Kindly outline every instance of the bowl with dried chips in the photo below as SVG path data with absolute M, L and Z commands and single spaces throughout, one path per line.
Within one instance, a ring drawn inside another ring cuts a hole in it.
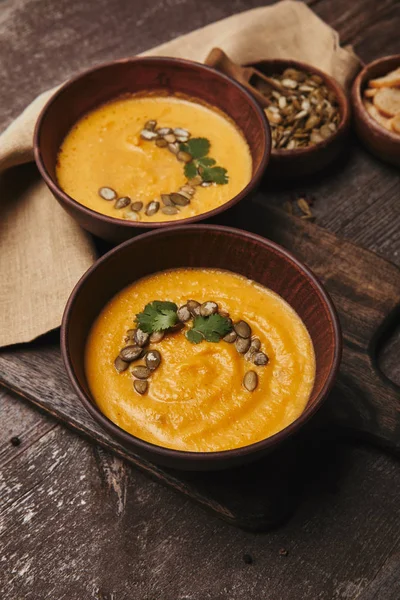
M 399 167 L 400 163 L 400 54 L 377 59 L 365 66 L 354 81 L 352 92 L 352 100 L 354 108 L 355 125 L 358 136 L 372 153 L 382 160 Z

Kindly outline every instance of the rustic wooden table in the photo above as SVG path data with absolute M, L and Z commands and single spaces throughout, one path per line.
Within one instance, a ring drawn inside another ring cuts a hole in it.
M 154 483 L 125 462 L 86 442 L 14 395 L 0 389 L 1 415 L 0 442 L 0 540 L 0 592 L 2 600 L 74 599 L 131 600 L 259 600 L 397 600 L 400 596 L 400 523 L 398 501 L 400 486 L 399 461 L 374 447 L 335 441 L 315 448 L 326 467 L 325 472 L 310 470 L 302 503 L 288 524 L 266 534 L 246 533 L 216 519 L 180 495 Z M 5 127 L 37 93 L 100 61 L 133 54 L 228 15 L 267 3 L 261 0 L 210 1 L 182 0 L 155 1 L 91 0 L 84 2 L 32 0 L 1 0 L 0 9 L 1 128 Z M 400 179 L 397 171 L 376 161 L 352 139 L 348 161 L 340 169 L 299 187 L 271 189 L 267 201 L 278 206 L 302 191 L 314 196 L 317 224 L 373 250 L 400 266 Z M 364 61 L 400 51 L 400 6 L 398 0 L 310 0 L 313 10 L 340 32 L 342 43 L 351 43 Z M 381 367 L 395 381 L 400 382 L 399 364 L 400 336 L 397 331 L 380 356 Z M 15 447 L 10 441 L 16 435 L 23 442 Z

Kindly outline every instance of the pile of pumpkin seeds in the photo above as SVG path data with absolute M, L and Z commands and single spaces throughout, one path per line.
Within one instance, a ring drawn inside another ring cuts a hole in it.
M 231 331 L 221 339 L 227 343 L 234 344 L 238 353 L 244 356 L 245 360 L 257 366 L 266 366 L 269 361 L 267 354 L 261 351 L 261 340 L 252 334 L 251 326 L 244 320 L 233 322 L 227 312 L 220 309 L 217 303 L 213 301 L 208 301 L 201 303 L 194 300 L 188 300 L 186 304 L 179 307 L 177 311 L 178 323 L 166 331 L 155 332 L 151 334 L 144 332 L 138 327 L 130 329 L 126 332 L 125 341 L 126 345 L 122 347 L 114 363 L 115 368 L 119 374 L 126 371 L 131 364 L 143 358 L 144 364 L 133 365 L 130 372 L 133 377 L 133 385 L 136 392 L 142 395 L 148 391 L 149 384 L 148 379 L 161 363 L 162 357 L 158 350 L 148 349 L 148 345 L 160 343 L 167 332 L 175 333 L 197 317 L 209 317 L 216 313 L 229 320 L 231 327 Z M 258 385 L 258 374 L 253 370 L 247 370 L 242 381 L 244 388 L 252 393 Z
M 113 188 L 106 186 L 101 187 L 98 191 L 99 196 L 106 201 L 114 201 L 114 208 L 118 210 L 125 209 L 121 216 L 127 220 L 140 221 L 142 211 L 148 216 L 153 216 L 159 211 L 166 215 L 177 215 L 183 207 L 189 205 L 195 193 L 197 186 L 208 187 L 213 183 L 203 180 L 200 175 L 195 175 L 176 191 L 166 194 L 162 194 L 157 198 L 144 205 L 143 201 L 133 200 L 128 196 L 119 197 L 117 193 Z M 184 128 L 157 127 L 157 120 L 148 120 L 140 134 L 142 139 L 155 142 L 158 147 L 165 148 L 175 155 L 178 160 L 184 163 L 192 162 L 192 156 L 187 152 L 180 150 L 180 144 L 188 141 L 192 134 Z
M 257 89 L 269 99 L 270 105 L 264 110 L 271 126 L 272 142 L 272 148 L 290 150 L 312 146 L 321 142 L 333 135 L 336 131 L 339 125 L 341 117 L 336 94 L 327 86 L 319 75 L 308 73 L 292 68 L 288 68 L 281 74 L 271 76 L 277 88 L 273 89 L 260 79 L 255 82 Z

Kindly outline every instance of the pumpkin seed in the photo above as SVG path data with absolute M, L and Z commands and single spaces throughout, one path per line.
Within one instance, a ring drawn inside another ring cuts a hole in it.
M 247 371 L 243 379 L 243 385 L 248 391 L 253 392 L 256 388 L 258 384 L 258 377 L 256 372 L 254 371 Z
M 146 208 L 145 213 L 147 216 L 151 216 L 157 213 L 160 207 L 160 203 L 158 201 L 154 200 L 149 203 Z
M 173 133 L 177 136 L 181 136 L 189 138 L 190 137 L 190 133 L 186 129 L 178 127 L 176 128 L 174 128 Z
M 196 175 L 195 177 L 190 179 L 188 182 L 189 185 L 192 186 L 197 186 L 201 184 L 202 182 L 202 178 L 200 175 Z
M 173 204 L 173 203 L 169 194 L 161 194 L 161 199 L 165 206 L 172 206 Z
M 135 327 L 134 329 L 130 329 L 126 331 L 127 338 L 133 340 L 135 335 L 136 329 Z
M 144 380 L 134 380 L 133 384 L 134 386 L 135 391 L 141 395 L 143 395 L 147 392 L 148 388 L 148 381 Z
M 237 335 L 235 331 L 233 330 L 230 332 L 222 338 L 223 340 L 224 341 L 228 343 L 232 343 L 236 341 L 237 337 Z
M 101 187 L 98 191 L 99 196 L 105 200 L 110 201 L 114 200 L 117 198 L 117 194 L 115 190 L 109 187 Z
M 121 373 L 127 369 L 129 365 L 129 361 L 125 361 L 118 356 L 115 360 L 114 363 L 115 368 L 119 374 L 120 373 Z
M 220 308 L 219 313 L 220 315 L 226 318 L 229 318 L 229 312 L 224 310 L 221 310 Z
M 145 123 L 144 128 L 146 130 L 148 130 L 153 131 L 157 125 L 157 121 L 155 120 L 149 120 Z
M 155 131 L 150 130 L 146 129 L 143 129 L 140 134 L 140 135 L 142 138 L 143 139 L 149 141 L 157 139 L 159 137 L 157 132 Z
M 251 334 L 251 329 L 249 325 L 245 321 L 241 320 L 234 324 L 234 328 L 237 334 L 242 338 L 250 338 Z
M 184 323 L 188 321 L 191 317 L 191 313 L 188 307 L 188 305 L 184 305 L 180 307 L 179 307 L 177 311 L 177 316 L 180 322 Z
M 249 350 L 245 353 L 244 357 L 246 361 L 251 362 L 253 362 L 253 359 L 255 355 L 256 351 L 250 346 Z
M 167 142 L 164 138 L 159 138 L 156 140 L 156 144 L 157 146 L 162 148 L 167 147 L 168 143 Z
M 119 357 L 123 360 L 128 362 L 132 362 L 136 360 L 141 357 L 143 351 L 141 347 L 140 347 L 135 344 L 136 345 L 129 345 L 124 348 L 120 351 Z
M 194 300 L 189 300 L 186 305 L 189 310 L 190 313 L 193 317 L 200 316 L 200 303 Z
M 137 221 L 141 220 L 140 215 L 135 211 L 128 209 L 130 210 L 125 211 L 123 215 L 124 218 L 128 220 Z
M 134 335 L 134 339 L 136 343 L 139 347 L 143 347 L 148 344 L 150 336 L 150 334 L 145 332 L 139 328 L 137 328 Z
M 192 196 L 193 196 L 195 192 L 195 188 L 190 185 L 188 185 L 186 184 L 180 188 L 180 192 L 184 192 Z
M 251 345 L 250 347 L 256 351 L 260 350 L 261 346 L 261 342 L 259 338 L 255 337 L 251 339 Z
M 127 197 L 121 197 L 117 199 L 114 205 L 115 208 L 117 209 L 121 209 L 126 207 L 131 203 L 131 199 L 130 198 L 126 196 Z
M 174 192 L 170 194 L 171 201 L 176 205 L 181 206 L 185 206 L 189 204 L 191 200 L 182 194 Z
M 134 201 L 131 206 L 131 210 L 138 212 L 142 210 L 143 206 L 143 202 L 139 201 Z
M 188 163 L 192 161 L 192 155 L 187 152 L 183 151 L 179 151 L 177 155 L 178 160 L 179 160 L 182 162 Z
M 171 152 L 176 155 L 180 151 L 179 144 L 175 142 L 176 143 L 168 143 L 168 148 L 170 151 Z
M 175 215 L 179 213 L 179 209 L 175 206 L 164 206 L 161 210 L 162 213 L 168 215 Z
M 168 127 L 163 127 L 158 129 L 157 128 L 157 133 L 161 136 L 163 136 L 167 135 L 172 132 L 172 129 Z
M 247 338 L 237 337 L 235 344 L 236 349 L 239 353 L 244 354 L 249 350 L 250 346 L 251 343 L 250 338 Z
M 156 369 L 157 369 L 161 362 L 161 354 L 156 350 L 152 350 L 147 353 L 145 358 L 146 366 L 152 371 Z
M 212 183 L 207 181 L 203 181 L 201 184 L 202 187 L 209 187 L 213 184 Z
M 260 366 L 266 365 L 269 361 L 269 360 L 268 356 L 264 353 L 263 352 L 259 352 L 255 354 L 253 361 L 255 365 Z
M 204 317 L 207 317 L 218 312 L 218 304 L 212 301 L 205 301 L 200 307 L 200 315 Z
M 163 331 L 159 331 L 161 332 L 153 332 L 150 336 L 150 343 L 158 343 L 164 338 L 165 332 Z
M 151 372 L 149 368 L 143 365 L 134 366 L 131 370 L 132 375 L 138 379 L 146 379 L 150 376 Z

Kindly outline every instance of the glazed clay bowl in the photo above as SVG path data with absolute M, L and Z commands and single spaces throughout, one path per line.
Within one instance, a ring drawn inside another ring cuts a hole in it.
M 122 95 L 147 92 L 172 95 L 179 94 L 217 108 L 229 116 L 241 131 L 247 141 L 252 155 L 253 169 L 251 181 L 241 192 L 224 204 L 211 211 L 185 219 L 174 220 L 173 224 L 192 223 L 212 218 L 231 207 L 257 189 L 269 159 L 271 142 L 269 126 L 263 112 L 251 95 L 241 85 L 224 75 L 204 65 L 175 58 L 129 58 L 102 65 L 81 74 L 64 84 L 54 95 L 42 110 L 37 123 L 34 136 L 34 151 L 36 163 L 42 176 L 50 190 L 66 211 L 86 230 L 106 240 L 117 243 L 150 229 L 169 227 L 171 222 L 135 222 L 105 216 L 84 206 L 65 193 L 58 185 L 55 172 L 58 150 L 64 138 L 72 126 L 84 115 L 95 108 Z
M 170 467 L 189 470 L 210 470 L 227 468 L 258 459 L 289 438 L 303 426 L 318 409 L 332 387 L 339 368 L 341 353 L 341 334 L 337 315 L 329 296 L 313 274 L 291 254 L 278 245 L 259 236 L 231 228 L 205 224 L 201 225 L 173 227 L 146 233 L 130 240 L 108 252 L 91 267 L 75 287 L 65 309 L 61 331 L 61 349 L 67 372 L 80 401 L 97 422 L 123 445 L 148 460 Z M 89 331 L 94 321 L 107 302 L 122 289 L 136 280 L 156 272 L 179 267 L 198 267 L 226 269 L 250 278 L 280 294 L 295 310 L 305 323 L 313 342 L 316 358 L 316 375 L 314 387 L 306 408 L 297 420 L 280 432 L 262 441 L 237 449 L 214 452 L 189 452 L 165 448 L 142 440 L 124 431 L 108 419 L 97 406 L 89 390 L 84 371 L 84 350 Z
M 353 84 L 352 91 L 352 100 L 354 112 L 354 119 L 356 131 L 359 137 L 365 145 L 375 156 L 384 161 L 394 165 L 400 168 L 400 135 L 386 129 L 377 123 L 373 117 L 368 114 L 363 104 L 363 93 L 368 84 L 368 80 L 383 76 L 400 66 L 400 54 L 382 58 L 374 61 L 365 66 L 356 78 Z
M 320 76 L 324 81 L 327 87 L 334 92 L 337 98 L 341 117 L 338 128 L 334 134 L 327 139 L 313 146 L 288 150 L 272 148 L 269 171 L 274 178 L 286 177 L 300 177 L 310 175 L 323 169 L 338 158 L 343 151 L 350 128 L 350 119 L 351 115 L 350 104 L 342 87 L 333 78 L 317 68 L 307 64 L 293 60 L 283 59 L 272 59 L 258 62 L 251 65 L 266 75 L 270 76 L 274 74 L 281 73 L 288 68 L 293 68 Z

